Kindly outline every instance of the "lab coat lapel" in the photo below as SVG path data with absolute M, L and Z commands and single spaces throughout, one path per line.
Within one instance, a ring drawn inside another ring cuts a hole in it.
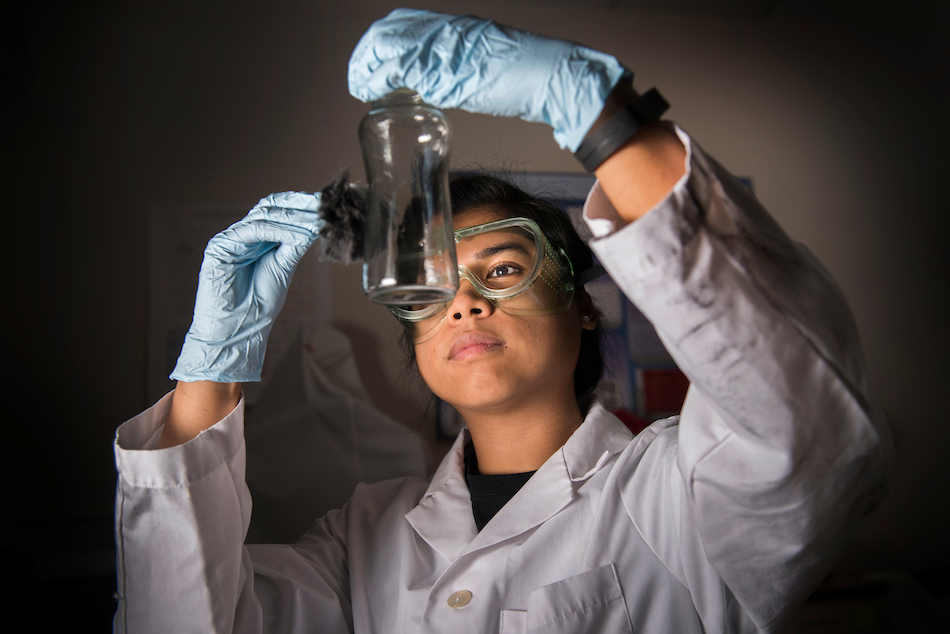
M 595 404 L 582 424 L 561 448 L 551 456 L 514 497 L 479 533 L 474 522 L 469 489 L 464 477 L 463 450 L 470 437 L 464 429 L 436 472 L 422 500 L 406 517 L 417 533 L 448 562 L 454 562 L 460 555 L 493 545 L 521 534 L 548 520 L 570 503 L 574 496 L 575 488 L 602 468 L 629 443 L 633 436 L 623 424 L 599 404 Z
M 577 483 L 584 481 L 601 469 L 612 456 L 623 451 L 634 437 L 628 428 L 614 415 L 608 411 L 599 403 L 593 403 L 583 425 L 568 439 L 563 448 L 564 461 L 571 481 Z
M 434 475 L 420 503 L 405 516 L 418 534 L 447 561 L 454 562 L 477 535 L 472 509 L 470 493 L 464 477 L 463 462 L 463 450 L 470 437 L 464 428 Z
M 501 542 L 521 534 L 549 519 L 570 503 L 574 496 L 574 490 L 564 461 L 562 448 L 549 458 L 506 505 L 502 507 L 475 538 L 466 552 L 478 550 Z
M 553 454 L 510 501 L 492 519 L 475 538 L 466 552 L 478 550 L 517 536 L 543 523 L 559 512 L 572 501 L 577 487 L 607 464 L 612 456 L 624 449 L 633 437 L 627 428 L 614 416 L 598 404 L 594 404 L 582 425 L 575 431 L 562 448 Z

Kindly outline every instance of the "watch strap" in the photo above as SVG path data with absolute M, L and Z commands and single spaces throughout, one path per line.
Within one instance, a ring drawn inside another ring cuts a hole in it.
M 588 172 L 593 172 L 639 130 L 646 125 L 655 121 L 668 109 L 669 105 L 656 89 L 654 87 L 616 112 L 610 119 L 599 128 L 585 137 L 575 155 Z

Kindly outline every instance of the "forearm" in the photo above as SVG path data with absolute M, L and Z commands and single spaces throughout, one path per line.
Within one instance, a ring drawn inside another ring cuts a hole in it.
M 686 149 L 674 133 L 666 124 L 655 122 L 642 128 L 594 171 L 604 192 L 611 201 L 621 218 L 627 223 L 635 221 L 661 201 L 686 171 Z M 639 96 L 629 83 L 621 81 L 605 103 L 603 110 L 591 129 L 595 131 L 621 108 L 632 102 Z
M 160 438 L 159 449 L 176 446 L 195 438 L 198 434 L 221 420 L 237 406 L 242 396 L 241 383 L 217 383 L 208 381 L 185 382 L 180 380 L 172 397 L 172 403 Z

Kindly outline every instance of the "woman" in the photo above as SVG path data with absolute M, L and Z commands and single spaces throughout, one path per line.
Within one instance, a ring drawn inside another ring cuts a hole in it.
M 529 198 L 493 180 L 463 181 L 452 186 L 462 279 L 458 294 L 444 308 L 394 310 L 406 326 L 422 376 L 433 391 L 461 411 L 467 426 L 429 483 L 411 478 L 359 486 L 345 508 L 327 515 L 293 546 L 243 546 L 251 505 L 244 481 L 241 382 L 258 378 L 266 337 L 298 259 L 324 229 L 317 215 L 319 195 L 275 194 L 208 245 L 192 325 L 174 374 L 177 390 L 118 430 L 116 443 L 119 594 L 116 631 L 605 632 L 720 632 L 781 630 L 882 496 L 892 456 L 887 428 L 867 389 L 866 373 L 848 308 L 828 275 L 807 252 L 791 243 L 749 193 L 677 128 L 654 120 L 658 109 L 632 92 L 628 73 L 607 55 L 471 18 L 399 10 L 372 26 L 350 59 L 350 90 L 368 100 L 405 84 L 436 105 L 546 121 L 599 178 L 584 209 L 598 258 L 627 295 L 648 316 L 692 384 L 681 416 L 658 422 L 635 437 L 603 407 L 580 400 L 597 378 L 578 381 L 579 358 L 597 327 L 597 315 L 583 289 L 584 250 Z

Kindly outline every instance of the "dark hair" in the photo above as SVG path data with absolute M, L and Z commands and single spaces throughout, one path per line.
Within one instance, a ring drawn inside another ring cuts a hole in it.
M 593 265 L 593 253 L 578 233 L 567 214 L 553 202 L 530 194 L 501 177 L 482 173 L 467 173 L 453 176 L 450 182 L 450 192 L 453 215 L 458 216 L 473 210 L 487 207 L 497 210 L 506 217 L 526 217 L 536 222 L 553 247 L 563 249 L 571 261 L 576 276 Z M 601 329 L 582 330 L 579 356 L 574 373 L 574 390 L 577 400 L 589 399 L 603 376 L 604 363 L 601 345 Z M 582 302 L 583 312 L 602 324 L 599 312 L 585 290 L 580 287 L 575 289 L 574 302 Z M 404 348 L 410 359 L 414 361 L 414 349 L 411 337 L 404 333 L 402 340 Z

